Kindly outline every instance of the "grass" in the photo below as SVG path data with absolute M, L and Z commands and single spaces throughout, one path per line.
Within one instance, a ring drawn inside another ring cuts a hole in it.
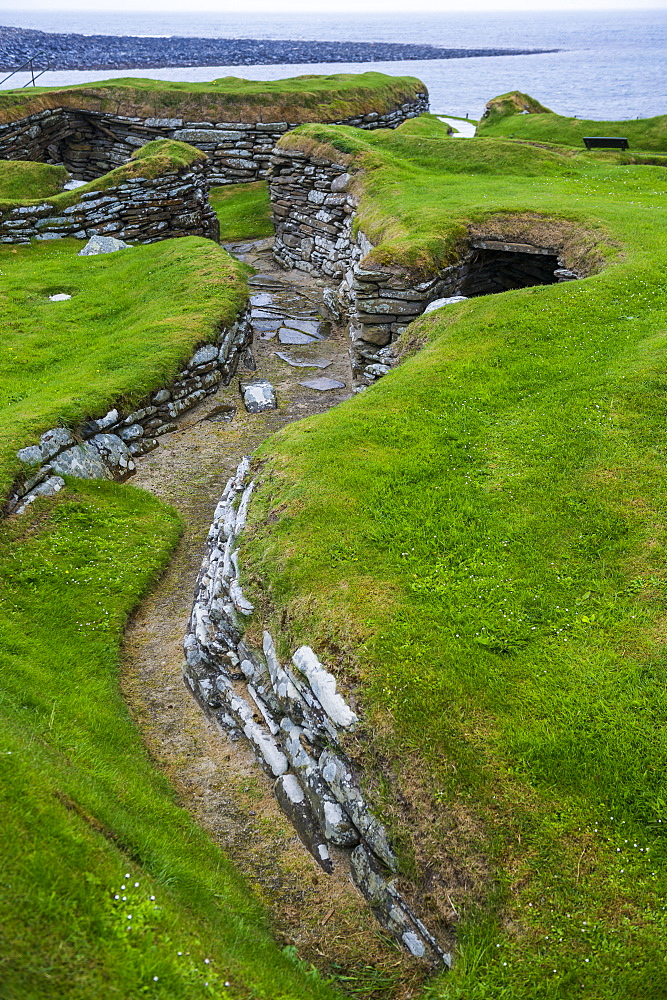
M 211 188 L 210 200 L 220 222 L 220 238 L 222 242 L 237 239 L 259 239 L 273 235 L 273 228 L 271 220 L 268 187 L 264 180 L 247 184 L 225 185 Z
M 62 189 L 63 185 L 70 177 L 65 167 L 26 161 L 0 160 L 0 200 L 24 201 L 41 200 L 59 193 Z
M 437 885 L 438 871 L 461 918 L 456 970 L 435 980 L 424 994 L 431 1000 L 557 1000 L 573 997 L 630 1000 L 667 996 L 665 834 L 667 829 L 665 647 L 667 500 L 664 425 L 667 233 L 665 170 L 584 154 L 577 156 L 490 138 L 454 142 L 427 117 L 390 132 L 359 137 L 350 130 L 307 126 L 281 141 L 314 150 L 341 149 L 360 197 L 359 224 L 379 244 L 372 257 L 421 274 L 457 258 L 467 228 L 520 242 L 532 233 L 569 235 L 568 253 L 588 261 L 588 279 L 474 299 L 430 314 L 411 326 L 406 339 L 426 346 L 369 390 L 330 412 L 284 428 L 260 448 L 261 482 L 242 559 L 252 598 L 264 622 L 282 634 L 283 651 L 308 642 L 358 692 L 365 722 L 357 749 L 384 775 L 376 791 L 389 822 L 398 830 L 405 868 Z
M 628 139 L 630 150 L 653 151 L 667 151 L 667 114 L 645 119 L 618 121 L 597 121 L 561 116 L 544 108 L 528 96 L 514 92 L 495 99 L 487 104 L 487 111 L 478 126 L 478 135 L 519 139 L 526 141 L 542 141 L 582 148 L 584 136 L 599 136 L 624 137 Z M 521 113 L 519 106 L 525 103 L 530 109 L 530 114 Z
M 213 340 L 220 324 L 231 322 L 247 296 L 242 268 L 218 246 L 202 238 L 190 237 L 93 257 L 78 257 L 81 241 L 66 240 L 0 250 L 0 298 L 4 320 L 0 359 L 0 486 L 5 493 L 19 466 L 15 450 L 36 440 L 42 431 L 62 423 L 73 427 L 88 416 L 100 415 L 118 401 L 129 407 L 174 377 L 197 343 Z M 52 303 L 48 296 L 62 291 L 71 295 L 70 301 Z
M 66 494 L 49 503 L 40 502 L 18 521 L 4 523 L 0 531 L 0 659 L 4 681 L 0 703 L 0 768 L 2 772 L 2 856 L 0 919 L 2 996 L 10 999 L 148 996 L 156 998 L 247 997 L 327 997 L 331 993 L 276 948 L 250 887 L 175 802 L 172 790 L 150 761 L 120 695 L 118 685 L 119 646 L 126 617 L 161 571 L 179 534 L 179 523 L 173 511 L 142 491 L 110 483 L 70 482 Z
M 168 783 L 150 760 L 119 691 L 120 645 L 127 617 L 164 568 L 182 530 L 176 512 L 145 492 L 117 483 L 71 480 L 56 498 L 38 500 L 23 516 L 0 522 L 0 788 L 0 854 L 0 994 L 10 1000 L 150 997 L 189 1000 L 204 998 L 326 998 L 334 994 L 310 969 L 276 947 L 252 889 L 178 804 Z M 86 415 L 99 415 L 113 402 L 133 403 L 174 374 L 196 344 L 212 339 L 219 322 L 230 322 L 246 297 L 242 268 L 209 240 L 186 238 L 94 258 L 77 258 L 78 241 L 0 249 L 4 330 L 0 368 L 0 465 L 5 492 L 15 471 L 14 450 L 59 421 L 73 426 Z M 72 293 L 70 302 L 49 303 L 48 294 L 57 290 Z
M 210 82 L 176 82 L 135 78 L 121 78 L 64 88 L 30 87 L 30 94 L 23 90 L 2 91 L 0 95 L 0 121 L 12 121 L 45 108 L 68 107 L 142 117 L 179 117 L 193 121 L 287 121 L 295 123 L 317 120 L 330 122 L 373 111 L 386 112 L 427 89 L 417 78 L 389 76 L 375 71 L 359 74 L 307 75 L 275 81 L 253 81 L 229 76 Z

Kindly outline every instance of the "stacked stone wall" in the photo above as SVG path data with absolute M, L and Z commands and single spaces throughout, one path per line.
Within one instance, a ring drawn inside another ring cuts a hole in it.
M 125 163 L 136 149 L 155 139 L 168 138 L 186 142 L 204 151 L 210 157 L 206 169 L 210 184 L 217 185 L 254 181 L 266 175 L 273 147 L 284 134 L 298 125 L 287 122 L 262 123 L 189 122 L 179 118 L 138 118 L 98 112 L 62 108 L 42 111 L 19 120 L 0 125 L 0 159 L 22 159 L 64 164 L 75 179 L 91 180 Z M 429 110 L 428 94 L 417 94 L 415 98 L 384 114 L 373 112 L 345 119 L 335 123 L 367 129 L 395 128 L 406 120 Z
M 95 235 L 113 236 L 121 239 L 147 243 L 171 237 L 195 235 L 216 239 L 220 233 L 217 218 L 209 202 L 209 186 L 203 163 L 195 163 L 187 168 L 155 178 L 131 178 L 114 187 L 101 191 L 83 192 L 77 202 L 61 210 L 46 202 L 37 205 L 15 207 L 0 217 L 0 243 L 15 243 L 70 237 L 85 239 Z
M 502 268 L 506 279 L 511 281 L 511 270 L 530 278 L 525 284 L 570 280 L 579 276 L 565 267 L 557 249 L 472 238 L 459 263 L 419 280 L 396 267 L 364 268 L 364 260 L 374 247 L 367 237 L 353 226 L 358 201 L 351 188 L 352 176 L 344 165 L 278 146 L 272 157 L 269 178 L 272 212 L 275 231 L 274 256 L 282 266 L 329 277 L 338 283 L 337 298 L 349 317 L 353 368 L 371 380 L 387 372 L 391 363 L 390 345 L 433 301 L 458 295 L 469 296 L 505 290 L 509 285 L 494 287 L 493 271 Z M 546 260 L 552 263 L 550 277 Z
M 351 762 L 344 747 L 344 736 L 353 730 L 359 719 L 338 690 L 336 680 L 308 645 L 299 648 L 288 663 L 279 658 L 271 634 L 264 631 L 262 649 L 251 646 L 243 637 L 239 616 L 248 616 L 255 610 L 244 594 L 239 579 L 239 546 L 255 484 L 249 479 L 250 460 L 245 457 L 229 481 L 215 511 L 198 580 L 187 634 L 184 641 L 184 680 L 199 703 L 219 727 L 235 741 L 245 737 L 256 758 L 273 784 L 275 796 L 308 850 L 326 873 L 333 872 L 332 852 L 336 852 L 337 863 L 348 863 L 351 877 L 383 927 L 412 955 L 435 965 L 451 966 L 451 956 L 428 930 L 396 886 L 398 862 L 387 831 L 366 800 L 359 777 L 363 769 Z
M 200 403 L 222 383 L 228 384 L 236 370 L 241 352 L 250 345 L 252 338 L 250 312 L 247 307 L 230 327 L 222 327 L 215 343 L 201 346 L 170 385 L 153 393 L 138 407 L 130 413 L 114 408 L 101 418 L 88 420 L 73 430 L 63 427 L 52 428 L 41 436 L 39 443 L 22 449 L 17 455 L 28 471 L 17 480 L 5 508 L 7 513 L 20 513 L 38 496 L 56 494 L 64 485 L 63 474 L 86 478 L 126 479 L 135 470 L 135 459 L 155 449 L 162 435 L 177 429 L 176 419 Z

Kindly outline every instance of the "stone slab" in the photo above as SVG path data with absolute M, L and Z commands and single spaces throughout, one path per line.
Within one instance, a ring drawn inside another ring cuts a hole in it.
M 273 386 L 266 380 L 263 379 L 250 382 L 240 382 L 239 385 L 246 410 L 250 413 L 257 413 L 277 408 L 276 394 Z
M 317 343 L 317 338 L 308 335 L 297 330 L 281 327 L 279 334 L 279 340 L 281 344 L 302 345 Z
M 319 391 L 325 391 L 342 388 L 345 388 L 345 383 L 337 380 L 326 377 L 318 377 L 301 381 L 299 385 Z
M 274 352 L 277 357 L 294 367 L 313 367 L 323 369 L 329 367 L 333 362 L 332 360 L 315 358 L 311 359 L 295 358 L 285 353 L 279 352 Z
M 88 240 L 86 246 L 77 254 L 80 256 L 95 255 L 115 252 L 127 248 L 131 248 L 130 245 L 121 240 L 114 237 L 94 236 Z

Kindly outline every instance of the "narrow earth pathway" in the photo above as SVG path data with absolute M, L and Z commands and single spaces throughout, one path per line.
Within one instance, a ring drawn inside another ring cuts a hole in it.
M 271 785 L 247 747 L 222 736 L 197 705 L 182 682 L 182 646 L 207 533 L 219 495 L 244 454 L 249 454 L 270 434 L 287 423 L 327 409 L 352 395 L 352 379 L 345 330 L 321 319 L 323 286 L 301 272 L 281 272 L 271 260 L 271 239 L 255 243 L 228 245 L 228 249 L 259 272 L 251 279 L 254 334 L 252 350 L 246 354 L 234 380 L 181 420 L 177 431 L 162 439 L 162 446 L 140 463 L 132 484 L 146 489 L 178 509 L 184 524 L 184 536 L 156 590 L 144 601 L 127 630 L 124 651 L 123 690 L 152 756 L 169 777 L 182 804 L 255 885 L 269 909 L 277 939 L 296 946 L 300 957 L 314 963 L 323 971 L 344 970 L 367 996 L 413 997 L 425 968 L 405 955 L 386 939 L 342 865 L 328 877 L 304 848 L 273 796 Z M 255 414 L 246 413 L 239 391 L 239 381 L 266 378 L 276 389 L 279 409 Z M 301 384 L 324 377 L 343 386 L 322 390 Z

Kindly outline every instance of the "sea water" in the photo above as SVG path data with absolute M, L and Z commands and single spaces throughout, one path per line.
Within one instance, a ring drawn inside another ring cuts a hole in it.
M 470 58 L 452 60 L 201 67 L 111 71 L 67 71 L 47 73 L 39 82 L 48 86 L 95 81 L 117 75 L 200 82 L 230 75 L 263 81 L 310 73 L 360 72 L 371 69 L 397 75 L 415 75 L 427 83 L 434 112 L 479 118 L 488 99 L 514 89 L 526 92 L 560 114 L 603 120 L 629 119 L 667 113 L 667 9 L 629 11 L 543 12 L 378 15 L 288 14 L 145 13 L 0 11 L 0 24 L 63 32 L 142 35 L 411 42 L 454 47 L 559 48 L 560 52 L 536 55 Z M 16 76 L 5 86 L 17 86 Z

